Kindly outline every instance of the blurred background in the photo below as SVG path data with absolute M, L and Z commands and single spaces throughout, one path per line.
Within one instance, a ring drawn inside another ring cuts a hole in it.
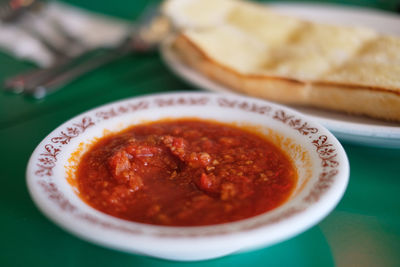
M 190 263 L 179 263 L 160 260 L 107 249 L 87 242 L 67 233 L 44 217 L 36 208 L 30 198 L 25 183 L 25 169 L 30 155 L 39 142 L 50 132 L 60 124 L 78 114 L 99 105 L 124 98 L 167 91 L 192 90 L 200 90 L 194 86 L 183 81 L 172 73 L 163 62 L 157 51 L 146 54 L 127 55 L 89 73 L 68 85 L 61 91 L 44 99 L 36 100 L 0 90 L 0 231 L 1 235 L 0 248 L 0 267 L 15 266 L 65 267 L 86 266 L 289 266 L 400 266 L 400 210 L 398 197 L 400 188 L 399 173 L 399 150 L 358 146 L 353 144 L 343 144 L 348 155 L 351 167 L 351 177 L 348 189 L 343 199 L 335 210 L 321 223 L 295 238 L 267 248 L 210 261 Z M 150 1 L 144 0 L 65 0 L 64 3 L 125 21 L 134 21 Z M 393 15 L 400 13 L 400 0 L 324 0 L 322 1 L 307 1 L 307 3 L 332 4 L 372 9 Z M 29 61 L 20 59 L 0 49 L 0 80 L 24 71 L 35 69 L 36 65 Z M 297 4 L 303 1 L 290 1 Z
M 144 1 L 139 1 L 143 4 L 135 3 L 137 1 L 123 0 L 107 1 L 103 1 L 104 3 L 99 4 L 99 1 L 91 0 L 64 0 L 64 2 L 90 9 L 95 11 L 129 19 L 136 15 L 138 11 L 137 9 L 141 7 L 144 3 Z M 400 0 L 317 0 L 303 1 L 299 0 L 285 1 L 276 1 L 260 0 L 256 0 L 256 2 L 288 2 L 299 3 L 303 2 L 312 3 L 334 3 L 343 5 L 367 7 L 390 11 L 400 11 Z M 125 6 L 126 8 L 122 9 L 118 7 Z

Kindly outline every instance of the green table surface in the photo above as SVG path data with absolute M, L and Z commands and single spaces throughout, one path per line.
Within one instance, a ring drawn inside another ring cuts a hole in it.
M 272 246 L 254 251 L 201 262 L 173 262 L 125 253 L 98 246 L 82 240 L 64 231 L 43 216 L 38 210 L 29 196 L 25 180 L 25 169 L 30 155 L 39 142 L 57 126 L 76 115 L 89 109 L 119 99 L 160 92 L 186 90 L 198 90 L 174 76 L 162 61 L 158 53 L 142 55 L 129 55 L 87 74 L 67 86 L 62 90 L 39 101 L 0 91 L 0 183 L 0 266 L 197 266 L 241 266 L 246 264 L 250 266 L 400 266 L 400 150 L 366 147 L 343 143 L 349 159 L 351 169 L 349 185 L 343 198 L 333 212 L 317 225 L 294 238 Z M 70 0 L 70 3 L 95 11 L 129 20 L 133 19 L 141 12 L 147 1 L 143 0 L 86 1 Z M 17 60 L 11 56 L 0 52 L 0 79 L 34 67 L 31 63 Z M 364 6 L 394 11 L 400 6 L 398 1 L 375 1 L 357 0 L 350 3 L 346 1 L 335 1 L 341 4 Z

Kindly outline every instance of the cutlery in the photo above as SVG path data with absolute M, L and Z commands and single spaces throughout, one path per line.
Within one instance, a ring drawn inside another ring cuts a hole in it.
M 64 63 L 60 66 L 53 69 L 49 69 L 50 78 L 43 82 L 24 85 L 24 93 L 37 99 L 39 99 L 56 90 L 91 70 L 92 70 L 132 52 L 141 52 L 139 53 L 154 51 L 165 37 L 172 32 L 172 28 L 168 19 L 161 14 L 158 6 L 149 6 L 140 17 L 129 33 L 117 46 L 109 48 L 101 47 L 87 52 Z
M 49 41 L 47 39 L 42 33 L 24 21 L 28 17 L 34 18 L 33 16 L 38 14 L 45 4 L 42 0 L 12 0 L 0 2 L 0 21 L 7 24 L 17 24 L 18 28 L 32 36 L 37 40 L 57 59 L 51 68 L 32 70 L 15 76 L 10 78 L 5 81 L 5 89 L 18 93 L 22 92 L 27 84 L 39 84 L 45 81 L 60 71 L 62 66 L 65 67 L 65 63 L 72 57 L 83 52 L 86 48 L 84 43 L 72 36 L 56 21 L 46 21 L 58 34 L 64 45 L 56 45 Z M 43 18 L 37 17 L 36 19 L 45 19 Z
M 22 30 L 29 35 L 34 37 L 37 40 L 48 50 L 52 53 L 58 58 L 65 58 L 69 56 L 69 53 L 61 48 L 58 47 L 51 42 L 39 31 L 33 27 L 29 22 L 25 22 L 26 17 L 32 17 L 32 15 L 39 12 L 44 8 L 45 2 L 41 0 L 11 0 L 0 2 L 0 21 L 7 24 L 16 24 L 18 28 Z M 61 34 L 63 39 L 70 39 L 71 37 L 65 35 L 65 31 L 60 31 L 59 28 L 61 27 L 57 27 L 57 32 Z M 54 28 L 57 24 L 51 23 Z

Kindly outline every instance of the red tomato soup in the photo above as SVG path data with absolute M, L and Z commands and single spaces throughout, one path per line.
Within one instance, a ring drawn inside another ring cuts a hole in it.
M 105 213 L 127 220 L 155 225 L 188 226 L 210 225 L 235 221 L 251 217 L 276 208 L 288 198 L 294 187 L 297 180 L 297 173 L 293 164 L 286 154 L 262 136 L 249 130 L 232 125 L 197 119 L 183 119 L 179 120 L 164 120 L 147 124 L 136 125 L 119 133 L 104 137 L 95 143 L 82 157 L 77 170 L 77 182 L 81 198 L 93 207 Z

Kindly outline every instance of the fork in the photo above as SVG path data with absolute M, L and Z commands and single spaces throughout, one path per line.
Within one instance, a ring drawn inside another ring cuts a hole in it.
M 137 22 L 129 33 L 117 46 L 110 48 L 97 48 L 81 55 L 66 62 L 64 68 L 55 74 L 50 68 L 49 71 L 54 75 L 49 79 L 44 82 L 37 84 L 25 85 L 24 93 L 33 97 L 39 99 L 56 90 L 87 72 L 132 52 L 138 52 L 140 53 L 154 51 L 158 46 L 173 30 L 170 20 L 161 14 L 158 6 L 150 5 L 139 18 Z
M 35 15 L 42 10 L 45 4 L 44 0 L 12 0 L 2 1 L 0 0 L 0 21 L 7 24 L 16 24 L 22 30 L 28 34 L 32 36 L 42 44 L 48 50 L 52 53 L 59 58 L 69 57 L 73 54 L 66 51 L 61 47 L 59 47 L 48 40 L 41 32 L 37 30 L 24 20 L 29 18 L 33 20 L 34 19 L 40 19 L 35 17 Z M 83 44 L 70 35 L 59 25 L 56 22 L 52 21 L 45 24 L 51 24 L 52 28 L 59 33 L 59 37 L 65 41 L 69 41 L 69 44 L 73 44 L 77 46 L 83 46 Z M 71 42 L 72 38 L 75 41 Z M 75 47 L 70 50 L 73 51 Z
M 42 7 L 42 3 L 36 0 L 23 0 L 19 1 L 12 0 L 0 1 L 0 21 L 7 24 L 14 24 L 20 22 L 23 17 L 32 10 L 37 10 Z M 48 42 L 36 31 L 23 25 L 22 26 L 22 30 L 33 36 L 41 42 L 47 48 L 54 53 L 62 55 L 58 49 L 54 47 Z
M 24 89 L 26 84 L 39 84 L 47 80 L 58 71 L 60 71 L 62 66 L 73 56 L 87 49 L 84 43 L 72 36 L 60 25 L 56 21 L 48 22 L 59 35 L 63 43 L 68 44 L 70 49 L 66 50 L 51 43 L 42 34 L 33 27 L 24 23 L 24 19 L 31 17 L 35 19 L 33 16 L 42 9 L 45 3 L 41 0 L 9 0 L 0 2 L 0 21 L 7 23 L 11 23 L 18 24 L 19 28 L 39 41 L 56 59 L 51 68 L 46 69 L 35 69 L 15 76 L 10 78 L 5 81 L 5 89 L 11 90 L 17 93 L 22 92 Z

